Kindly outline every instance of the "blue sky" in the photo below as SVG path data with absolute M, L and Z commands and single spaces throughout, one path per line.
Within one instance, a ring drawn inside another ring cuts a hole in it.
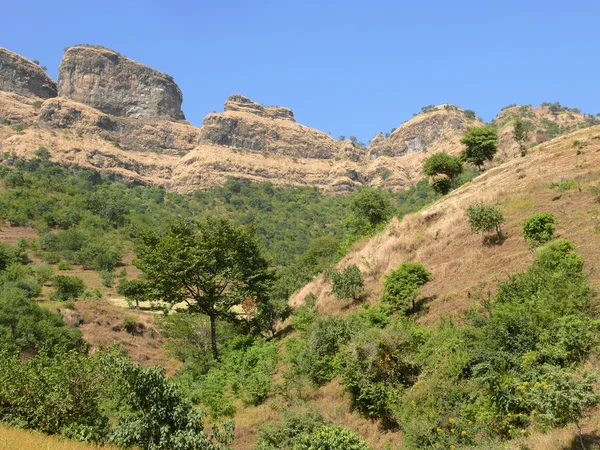
M 353 135 L 366 142 L 380 130 L 385 132 L 409 118 L 427 104 L 454 103 L 490 121 L 505 104 L 536 104 L 551 100 L 592 113 L 600 112 L 599 43 L 600 2 L 596 0 L 565 1 L 507 0 L 500 2 L 455 0 L 403 1 L 319 1 L 255 0 L 205 1 L 105 0 L 101 2 L 29 0 L 26 4 L 11 1 L 3 3 L 0 45 L 32 59 L 38 59 L 55 80 L 64 47 L 80 43 L 101 44 L 173 76 L 184 93 L 183 109 L 189 121 L 199 126 L 207 112 L 222 111 L 227 96 L 238 92 L 266 105 L 282 105 L 292 108 L 299 122 L 337 135 Z

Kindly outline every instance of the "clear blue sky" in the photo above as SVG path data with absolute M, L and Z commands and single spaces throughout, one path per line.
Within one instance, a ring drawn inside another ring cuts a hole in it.
M 543 101 L 554 101 L 592 113 L 600 112 L 600 78 L 599 37 L 600 3 L 596 0 L 506 0 L 497 2 L 456 0 L 402 1 L 330 1 L 244 0 L 214 1 L 153 0 L 55 1 L 31 0 L 27 2 L 3 2 L 0 45 L 42 63 L 55 80 L 64 47 L 80 43 L 101 44 L 173 76 L 184 93 L 183 109 L 189 121 L 199 126 L 206 113 L 220 111 L 227 96 L 238 92 L 266 105 L 282 105 L 292 108 L 299 122 L 337 135 L 355 135 L 365 143 L 379 131 L 386 131 L 408 119 L 425 104 L 453 103 L 474 111 L 486 121 L 492 119 L 501 107 L 511 103 L 536 105 Z

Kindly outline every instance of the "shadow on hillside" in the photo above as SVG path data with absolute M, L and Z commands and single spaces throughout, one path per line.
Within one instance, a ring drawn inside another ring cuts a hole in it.
M 584 433 L 582 436 L 584 447 L 585 450 L 595 450 L 600 449 L 600 435 L 596 434 L 591 434 Z M 561 450 L 583 450 L 582 446 L 578 436 L 574 436 L 570 444 L 566 446 L 561 448 Z
M 418 299 L 415 303 L 415 307 L 414 311 L 411 312 L 412 315 L 416 315 L 424 313 L 428 312 L 427 311 L 427 305 L 437 298 L 437 295 L 435 295 L 428 297 L 424 297 L 420 299 Z
M 503 232 L 500 237 L 497 234 L 484 236 L 483 241 L 483 245 L 487 247 L 500 246 L 506 241 L 507 237 Z

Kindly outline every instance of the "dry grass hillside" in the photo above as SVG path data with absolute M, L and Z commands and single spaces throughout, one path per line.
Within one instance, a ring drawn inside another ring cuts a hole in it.
M 0 450 L 45 450 L 49 449 L 56 450 L 96 450 L 101 448 L 105 450 L 116 450 L 116 447 L 109 445 L 99 446 L 66 440 L 61 440 L 57 437 L 45 435 L 41 433 L 21 430 L 4 426 L 0 426 Z
M 423 287 L 419 323 L 431 325 L 442 319 L 459 318 L 461 312 L 471 307 L 478 297 L 494 292 L 498 281 L 524 269 L 532 263 L 533 256 L 522 236 L 522 222 L 534 212 L 553 212 L 558 222 L 556 235 L 572 240 L 583 257 L 594 288 L 600 288 L 600 125 L 552 140 L 537 147 L 524 158 L 516 158 L 486 172 L 466 185 L 451 193 L 424 211 L 407 216 L 401 220 L 394 219 L 384 232 L 372 238 L 359 242 L 339 264 L 340 268 L 356 263 L 364 274 L 366 288 L 366 302 L 373 304 L 379 300 L 384 275 L 404 262 L 421 262 L 433 273 L 433 281 Z M 326 403 L 322 410 L 338 412 L 332 420 L 356 428 L 373 448 L 385 448 L 385 441 L 393 442 L 395 447 L 402 439 L 401 432 L 373 433 L 368 424 L 360 424 L 360 419 L 348 413 L 343 418 L 340 414 L 347 400 L 336 380 L 319 390 L 318 398 Z M 500 205 L 506 221 L 503 227 L 506 239 L 501 245 L 485 245 L 481 235 L 471 233 L 465 219 L 465 208 L 477 201 Z M 310 292 L 318 297 L 317 307 L 322 313 L 345 314 L 361 307 L 359 303 L 349 304 L 334 299 L 327 281 L 321 275 L 293 295 L 290 303 L 300 306 Z M 513 442 L 507 448 L 518 448 L 522 444 L 533 450 L 558 449 L 571 449 L 576 435 L 576 427 L 553 430 L 545 435 L 537 433 Z M 596 409 L 582 427 L 588 443 L 595 446 L 600 440 L 600 412 Z
M 357 263 L 365 275 L 369 303 L 377 301 L 381 288 L 383 275 L 404 262 L 417 261 L 426 265 L 433 273 L 433 281 L 424 287 L 423 294 L 429 299 L 422 322 L 432 323 L 441 317 L 456 314 L 470 306 L 473 297 L 494 287 L 497 280 L 528 267 L 533 257 L 521 235 L 523 219 L 536 212 L 553 212 L 558 222 L 557 235 L 573 240 L 591 272 L 593 285 L 600 286 L 600 273 L 597 269 L 600 252 L 600 127 L 596 126 L 561 137 L 536 147 L 525 158 L 516 158 L 487 171 L 471 182 L 448 195 L 424 211 L 410 215 L 399 221 L 394 219 L 383 233 L 359 243 L 340 263 L 341 267 Z M 480 235 L 470 233 L 465 217 L 465 208 L 477 201 L 500 205 L 506 220 L 503 228 L 506 238 L 502 245 L 484 245 Z M 321 276 L 291 297 L 292 304 L 300 304 L 308 293 L 313 292 L 319 297 L 319 309 L 332 313 L 352 309 L 332 299 L 328 284 Z

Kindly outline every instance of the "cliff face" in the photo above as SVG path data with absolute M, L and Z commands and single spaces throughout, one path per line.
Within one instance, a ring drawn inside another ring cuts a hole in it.
M 45 99 L 57 96 L 57 88 L 56 84 L 38 65 L 27 59 L 10 51 L 0 47 L 0 91 L 15 93 L 27 97 L 37 97 Z
M 113 116 L 147 119 L 185 120 L 185 116 L 181 110 L 182 92 L 171 77 L 108 49 L 82 46 L 68 48 L 59 67 L 58 90 L 60 96 L 85 104 Z
M 226 101 L 223 113 L 212 113 L 205 117 L 201 131 L 200 144 L 213 145 L 270 154 L 284 155 L 298 158 L 303 157 L 323 159 L 333 158 L 341 154 L 342 144 L 325 133 L 296 123 L 292 111 L 282 107 L 266 107 L 240 95 L 233 95 Z
M 372 140 L 368 149 L 372 159 L 383 155 L 395 157 L 400 157 L 416 153 L 434 153 L 438 151 L 449 151 L 449 153 L 456 153 L 455 149 L 462 150 L 460 140 L 469 127 L 484 125 L 480 120 L 467 117 L 463 111 L 452 105 L 442 105 L 423 113 L 419 114 L 406 122 L 396 129 L 386 138 L 380 133 Z

